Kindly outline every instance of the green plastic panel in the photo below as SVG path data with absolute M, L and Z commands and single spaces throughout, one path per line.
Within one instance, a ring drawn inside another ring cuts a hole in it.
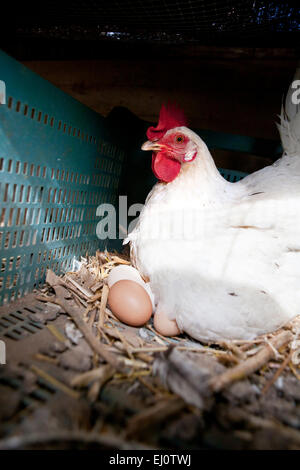
M 209 149 L 219 149 L 235 151 L 251 154 L 263 157 L 268 157 L 273 156 L 274 158 L 282 155 L 283 150 L 280 142 L 267 139 L 257 138 L 252 137 L 209 130 L 202 130 L 195 130 L 205 142 Z
M 100 203 L 117 203 L 119 179 L 125 151 L 113 141 L 113 132 L 107 125 L 105 119 L 37 75 L 4 53 L 0 51 L 0 79 L 6 86 L 6 103 L 0 105 L 0 260 L 1 264 L 0 281 L 0 303 L 6 303 L 22 296 L 44 281 L 46 269 L 51 268 L 57 273 L 71 269 L 73 259 L 105 247 L 105 243 L 96 237 L 96 225 L 99 220 L 96 216 L 96 208 Z
M 238 181 L 247 176 L 247 173 L 238 171 L 225 169 L 221 168 L 218 168 L 218 169 L 221 174 L 226 180 L 231 182 L 233 183 Z

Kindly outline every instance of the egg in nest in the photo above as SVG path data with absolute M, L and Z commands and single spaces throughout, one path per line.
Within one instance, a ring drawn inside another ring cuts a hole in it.
M 174 336 L 180 334 L 180 331 L 175 320 L 170 319 L 162 310 L 155 310 L 155 302 L 154 295 L 151 290 L 149 283 L 145 283 L 136 269 L 131 266 L 125 265 L 119 265 L 111 271 L 108 277 L 108 284 L 109 288 L 108 303 L 111 310 L 119 320 L 131 326 L 141 326 L 148 322 L 151 316 L 153 311 L 155 311 L 154 318 L 154 326 L 157 332 L 165 336 Z
M 130 266 L 120 265 L 111 271 L 108 278 L 109 293 L 108 298 L 108 303 L 111 310 L 119 320 L 131 326 L 135 326 L 135 327 L 144 325 L 151 317 L 154 305 L 153 297 L 151 298 L 151 292 L 148 292 L 146 285 L 136 269 Z

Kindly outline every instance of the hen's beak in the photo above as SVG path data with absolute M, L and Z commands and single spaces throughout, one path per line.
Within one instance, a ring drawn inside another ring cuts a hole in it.
M 141 149 L 145 151 L 154 151 L 156 152 L 160 151 L 162 147 L 156 142 L 148 141 L 147 141 L 142 145 Z

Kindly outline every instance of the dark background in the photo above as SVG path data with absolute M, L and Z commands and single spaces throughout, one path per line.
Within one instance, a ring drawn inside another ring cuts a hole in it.
M 10 12 L 3 17 L 0 35 L 2 49 L 48 80 L 83 103 L 105 116 L 116 106 L 124 106 L 142 119 L 156 122 L 161 103 L 169 99 L 177 101 L 184 109 L 193 128 L 213 130 L 264 138 L 279 139 L 275 124 L 283 97 L 295 72 L 299 55 L 299 9 L 293 1 L 269 1 L 155 0 L 47 1 L 40 2 L 25 2 L 21 4 L 9 3 Z

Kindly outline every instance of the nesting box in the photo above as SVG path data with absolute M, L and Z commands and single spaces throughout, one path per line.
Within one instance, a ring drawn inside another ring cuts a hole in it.
M 143 202 L 154 181 L 148 156 L 140 152 L 140 146 L 145 138 L 145 132 L 150 123 L 140 120 L 125 109 L 114 110 L 107 119 L 83 105 L 4 53 L 0 52 L 1 105 L 0 110 L 0 197 L 1 204 L 0 243 L 1 262 L 0 283 L 0 304 L 9 303 L 25 295 L 44 281 L 47 267 L 58 273 L 72 269 L 73 261 L 88 253 L 93 254 L 96 250 L 121 246 L 121 241 L 99 240 L 96 234 L 97 208 L 102 203 L 118 204 L 118 194 L 129 194 L 130 202 Z M 197 131 L 210 147 L 240 150 L 251 153 L 255 144 L 254 139 L 204 131 Z M 221 168 L 221 172 L 228 181 L 236 181 L 245 176 L 245 172 Z M 122 138 L 127 135 L 126 129 L 130 129 L 130 139 Z

